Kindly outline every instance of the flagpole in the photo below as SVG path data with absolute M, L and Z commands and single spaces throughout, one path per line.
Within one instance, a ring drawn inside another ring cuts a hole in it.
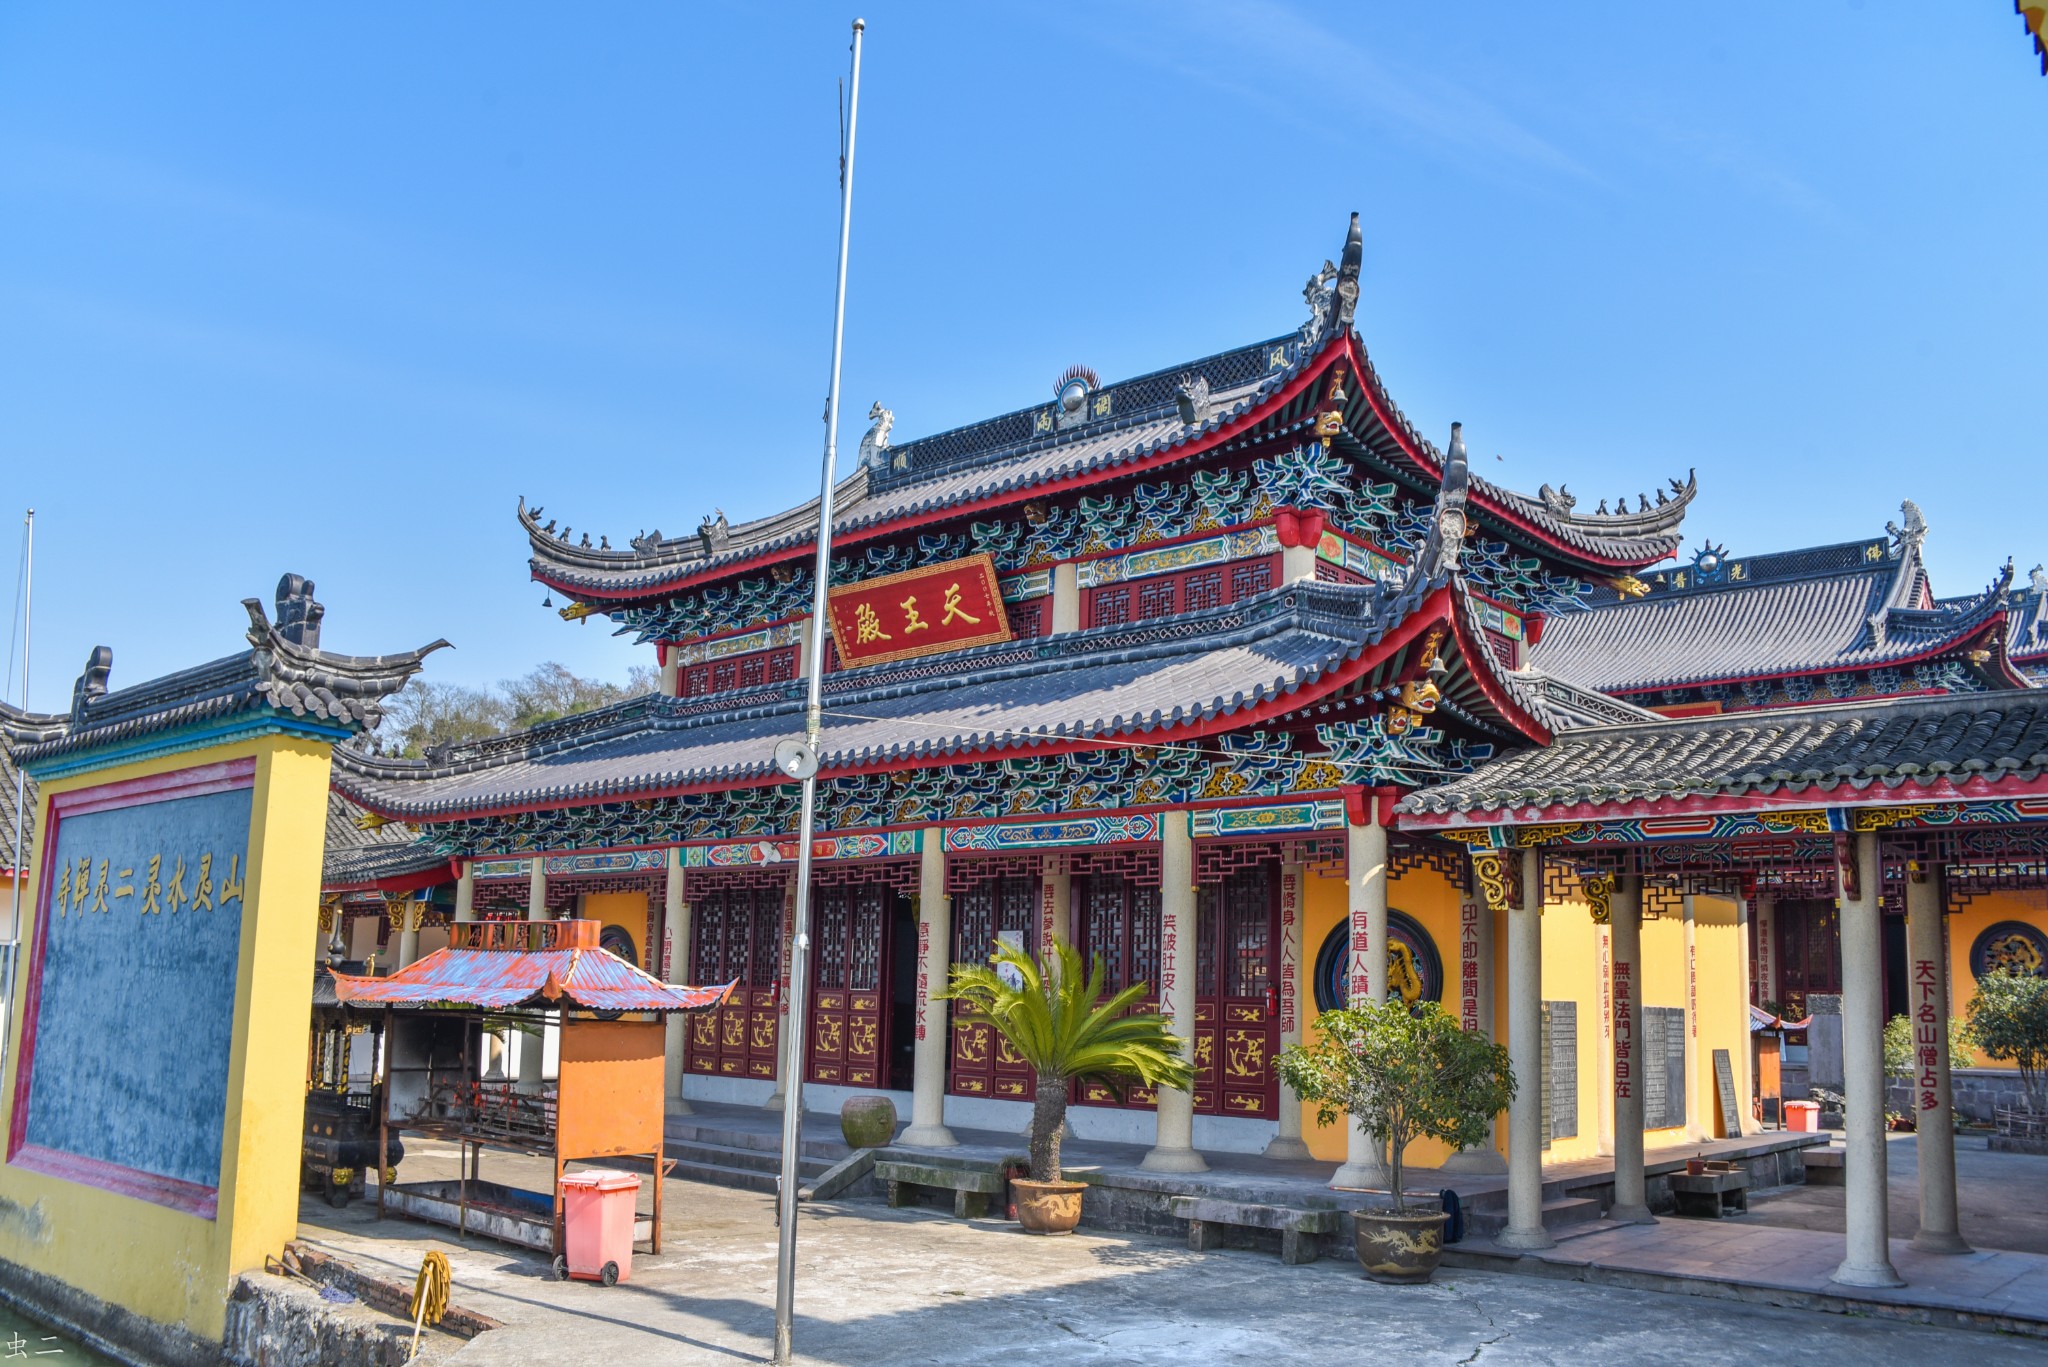
M 791 1363 L 797 1197 L 799 1185 L 805 1043 L 807 1034 L 809 937 L 817 759 L 822 725 L 822 674 L 831 550 L 832 517 L 856 129 L 864 20 L 857 18 L 852 23 L 851 77 L 840 169 L 842 208 L 830 381 L 825 416 L 826 431 L 821 484 L 813 606 L 807 639 L 806 760 L 802 779 L 797 883 L 782 1067 L 784 1101 L 778 1207 L 778 1242 L 774 1363 Z
M 4 945 L 5 954 L 4 975 L 0 975 L 0 1062 L 4 1062 L 8 1032 L 11 1026 L 14 987 L 23 913 L 23 880 L 25 857 L 25 772 L 17 762 L 15 804 L 16 808 L 13 850 L 13 880 L 10 935 Z M 21 708 L 28 711 L 32 636 L 32 611 L 34 508 L 25 512 L 25 535 L 22 633 Z

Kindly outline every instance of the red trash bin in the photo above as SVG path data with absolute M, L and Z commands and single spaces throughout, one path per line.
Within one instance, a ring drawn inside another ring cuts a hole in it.
M 1784 1102 L 1785 1123 L 1788 1130 L 1796 1132 L 1817 1132 L 1819 1106 L 1811 1101 L 1795 1101 Z
M 556 1261 L 557 1276 L 596 1281 L 608 1286 L 630 1279 L 637 1203 L 641 1180 L 638 1175 L 614 1170 L 596 1169 L 563 1174 L 560 1180 L 564 1203 L 565 1256 Z

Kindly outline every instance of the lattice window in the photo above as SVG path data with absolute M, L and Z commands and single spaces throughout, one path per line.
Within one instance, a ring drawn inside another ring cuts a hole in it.
M 1094 596 L 1091 622 L 1092 626 L 1124 625 L 1130 621 L 1131 592 L 1127 586 L 1096 591 Z
M 1091 964 L 1099 956 L 1105 964 L 1108 990 L 1115 991 L 1138 981 L 1157 986 L 1160 961 L 1160 908 L 1158 888 L 1111 875 L 1092 874 L 1077 882 L 1074 896 L 1080 913 L 1082 950 Z
M 955 962 L 985 962 L 998 938 L 1006 932 L 1019 937 L 1018 942 L 1028 953 L 1034 949 L 1033 933 L 1041 882 L 1035 877 L 1003 877 L 980 882 L 954 898 L 953 955 Z
M 1317 581 L 1351 585 L 1362 584 L 1370 582 L 1365 575 L 1349 568 L 1318 558 L 1315 563 L 1314 576 Z
M 1006 879 L 1037 878 L 1043 863 L 1043 857 L 1035 854 L 957 855 L 947 857 L 947 892 L 957 897 L 983 883 Z
M 1201 889 L 1197 962 L 1197 994 L 1204 997 L 1263 998 L 1269 985 L 1275 867 L 1268 862 L 1237 870 L 1221 882 Z
M 1041 598 L 1026 602 L 1005 605 L 1012 633 L 1016 638 L 1034 638 L 1044 635 L 1045 609 L 1045 600 Z
M 1224 577 L 1221 569 L 1191 573 L 1185 576 L 1185 604 L 1188 611 L 1197 611 L 1221 606 L 1224 601 Z
M 1146 846 L 1076 851 L 1058 855 L 1055 871 L 1079 877 L 1095 874 L 1126 878 L 1140 885 L 1157 888 L 1160 880 L 1159 854 L 1157 846 Z
M 711 674 L 711 692 L 723 692 L 731 690 L 737 682 L 737 660 L 724 660 L 713 664 Z
M 834 860 L 814 867 L 814 881 L 820 888 L 858 884 L 880 884 L 908 896 L 918 892 L 920 877 L 919 861 L 915 858 L 869 860 Z
M 754 654 L 742 657 L 737 662 L 739 669 L 739 687 L 759 687 L 765 682 L 765 662 L 760 655 Z
M 1148 620 L 1171 615 L 1174 611 L 1177 584 L 1171 577 L 1141 582 L 1138 586 L 1138 616 L 1140 620 Z
M 847 943 L 852 921 L 850 888 L 820 890 L 814 909 L 814 929 L 816 984 L 819 988 L 845 988 L 848 984 L 848 960 Z
M 713 868 L 689 868 L 684 871 L 684 896 L 693 905 L 701 898 L 730 887 L 772 887 L 779 892 L 786 887 L 793 875 L 785 865 L 731 869 Z
M 1272 578 L 1272 567 L 1270 559 L 1233 567 L 1231 575 L 1231 601 L 1236 602 L 1271 588 Z

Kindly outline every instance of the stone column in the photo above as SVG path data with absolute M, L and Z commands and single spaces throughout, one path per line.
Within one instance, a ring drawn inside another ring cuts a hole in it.
M 1843 888 L 1854 887 L 1857 895 L 1840 898 L 1840 931 L 1842 970 L 1842 1047 L 1846 1104 L 1845 1173 L 1846 1257 L 1832 1277 L 1844 1285 L 1880 1287 L 1904 1285 L 1889 1259 L 1885 1087 L 1882 1053 L 1883 1003 L 1881 861 L 1877 834 L 1867 831 L 1848 838 L 1854 843 L 1845 853 L 1851 864 L 1841 870 Z
M 1614 1105 L 1614 1201 L 1607 1215 L 1618 1224 L 1652 1223 L 1654 1219 L 1647 1206 L 1644 1161 L 1644 1076 L 1646 1064 L 1641 1052 L 1641 879 L 1636 875 L 1618 877 L 1611 898 L 1613 1034 L 1614 1038 L 1613 1089 Z M 1648 1066 L 1663 1067 L 1662 1059 L 1650 1061 Z
M 1947 1021 L 1951 1011 L 1942 867 L 1920 864 L 1911 869 L 1905 890 L 1907 917 L 1908 1002 L 1913 1034 L 1911 1109 L 1916 1118 L 1915 1140 L 1920 1194 L 1919 1229 L 1912 1242 L 1916 1250 L 1954 1255 L 1973 1251 L 1960 1235 Z
M 943 1119 L 950 1042 L 946 1001 L 933 999 L 931 993 L 945 985 L 950 967 L 951 923 L 942 828 L 929 826 L 922 833 L 919 900 L 918 965 L 915 992 L 915 1034 L 912 1117 L 900 1143 L 924 1147 L 952 1147 L 958 1143 Z
M 454 920 L 460 924 L 475 921 L 474 902 L 475 881 L 473 861 L 463 860 L 461 864 L 455 891 Z
M 690 909 L 685 899 L 685 884 L 681 847 L 670 848 L 666 861 L 661 942 L 654 948 L 656 973 L 666 983 L 687 983 L 690 942 Z M 690 1019 L 678 1013 L 667 1016 L 664 1053 L 666 1110 L 669 1115 L 688 1115 L 694 1112 L 683 1095 L 685 1042 Z
M 424 904 L 413 898 L 402 898 L 391 905 L 397 912 L 399 919 L 396 967 L 401 969 L 417 961 L 419 934 L 424 912 Z
M 1300 863 L 1283 863 L 1280 867 L 1280 903 L 1276 990 L 1279 1007 L 1278 1030 L 1281 1048 L 1301 1043 L 1303 1032 L 1301 993 L 1305 947 L 1304 928 L 1305 872 Z M 1304 1141 L 1301 1099 L 1283 1084 L 1278 1089 L 1277 1132 L 1263 1151 L 1266 1158 L 1305 1162 L 1312 1157 Z
M 782 900 L 779 961 L 776 982 L 776 1045 L 777 1049 L 775 1077 L 771 1093 L 762 1104 L 765 1109 L 781 1111 L 785 1098 L 785 1080 L 790 1072 L 788 1057 L 792 1028 L 789 1016 L 790 982 L 793 946 L 796 881 L 793 871 L 785 883 Z M 814 863 L 813 896 L 815 906 L 816 888 Z
M 1542 1049 L 1542 885 L 1540 852 L 1534 849 L 1522 851 L 1522 900 L 1507 916 L 1508 1046 L 1517 1088 L 1509 1109 L 1508 1182 L 1508 1225 L 1494 1238 L 1499 1247 L 1527 1250 L 1549 1248 L 1555 1243 L 1543 1224 L 1542 1127 L 1544 1064 Z
M 1495 910 L 1491 897 L 1498 894 L 1505 901 L 1505 887 L 1490 895 L 1477 852 L 1473 852 L 1475 894 L 1461 902 L 1459 912 L 1459 949 L 1454 987 L 1450 992 L 1448 1006 L 1458 1014 L 1462 1028 L 1498 1041 L 1494 1018 Z M 1442 1171 L 1495 1176 L 1508 1170 L 1496 1143 L 1498 1118 L 1489 1121 L 1487 1139 L 1481 1145 L 1451 1154 L 1440 1167 Z M 1515 857 L 1512 852 L 1501 852 L 1495 878 L 1505 878 L 1506 861 Z
M 519 1050 L 517 1084 L 521 1090 L 538 1091 L 544 1084 L 545 1026 L 532 1031 L 521 1030 L 514 1032 Z M 530 861 L 530 878 L 527 920 L 540 921 L 551 919 L 546 904 L 545 858 L 537 853 Z
M 1348 1004 L 1378 1003 L 1386 998 L 1388 973 L 1388 835 L 1380 820 L 1379 797 L 1366 795 L 1366 821 L 1347 823 L 1347 895 L 1349 918 Z M 1331 1187 L 1385 1189 L 1390 1179 L 1377 1145 L 1346 1118 L 1347 1158 L 1330 1180 Z
M 1163 813 L 1160 867 L 1161 963 L 1159 990 L 1160 1012 L 1167 1017 L 1173 1033 L 1189 1043 L 1191 1053 L 1195 1034 L 1195 996 L 1197 961 L 1197 908 L 1192 839 L 1186 810 Z M 1142 1158 L 1141 1167 L 1155 1172 L 1206 1172 L 1208 1165 L 1193 1146 L 1192 1091 L 1162 1087 L 1157 1090 L 1155 1146 Z
M 674 697 L 679 695 L 679 654 L 673 646 L 663 646 L 661 650 L 659 681 L 660 692 L 663 696 Z

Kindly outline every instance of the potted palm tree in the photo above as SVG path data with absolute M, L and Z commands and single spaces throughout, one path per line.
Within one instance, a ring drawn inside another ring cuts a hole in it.
M 1404 1191 L 1403 1162 L 1406 1149 L 1416 1139 L 1433 1136 L 1458 1149 L 1485 1142 L 1487 1120 L 1507 1108 L 1516 1087 L 1506 1048 L 1466 1030 L 1438 1003 L 1423 1002 L 1412 1008 L 1396 999 L 1321 1014 L 1312 1043 L 1290 1046 L 1279 1057 L 1280 1079 L 1303 1099 L 1317 1103 L 1319 1122 L 1332 1125 L 1343 1112 L 1376 1144 L 1390 1179 L 1390 1205 L 1372 1205 L 1354 1213 L 1356 1253 L 1366 1274 L 1375 1281 L 1406 1283 L 1428 1281 L 1440 1260 L 1445 1211 L 1410 1206 Z
M 935 995 L 961 1003 L 961 1022 L 990 1025 L 1035 1072 L 1036 1088 L 1031 1132 L 1029 1178 L 1015 1180 L 1019 1221 L 1028 1231 L 1045 1234 L 1069 1233 L 1079 1221 L 1084 1183 L 1063 1181 L 1060 1152 L 1071 1082 L 1096 1079 L 1119 1093 L 1130 1083 L 1185 1088 L 1193 1081 L 1184 1041 L 1170 1032 L 1165 1016 L 1130 1009 L 1148 995 L 1149 985 L 1140 982 L 1105 997 L 1106 969 L 1099 956 L 1085 973 L 1080 954 L 1069 944 L 1054 940 L 1047 973 L 1036 959 L 1009 945 L 996 943 L 989 964 L 953 964 L 947 986 Z

